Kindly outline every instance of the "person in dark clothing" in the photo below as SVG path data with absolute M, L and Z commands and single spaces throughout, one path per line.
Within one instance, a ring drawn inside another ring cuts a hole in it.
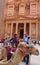
M 13 48 L 15 44 L 16 48 L 17 47 L 19 42 L 18 41 L 17 36 L 18 38 L 17 34 L 14 34 L 14 37 L 10 39 L 10 41 Z
M 26 62 L 26 65 L 30 64 L 29 63 L 29 55 L 26 55 L 23 60 L 23 62 Z

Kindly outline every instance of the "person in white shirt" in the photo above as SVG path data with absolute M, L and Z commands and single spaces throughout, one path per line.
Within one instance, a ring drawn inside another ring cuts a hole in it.
M 31 40 L 30 42 L 30 36 L 27 34 L 25 34 L 25 39 L 24 37 L 23 41 L 30 45 Z M 29 55 L 26 55 L 23 60 L 25 63 L 26 61 L 26 65 L 30 64 L 29 63 Z
M 25 34 L 24 42 L 28 43 L 29 45 L 30 38 L 31 37 L 27 34 Z

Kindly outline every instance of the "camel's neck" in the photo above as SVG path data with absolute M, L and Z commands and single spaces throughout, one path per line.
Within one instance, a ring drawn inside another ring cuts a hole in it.
M 21 60 L 25 57 L 24 56 L 19 50 L 20 49 L 16 50 L 15 55 L 13 59 L 13 60 L 15 64 L 16 65 L 18 65 L 20 61 L 23 61 Z

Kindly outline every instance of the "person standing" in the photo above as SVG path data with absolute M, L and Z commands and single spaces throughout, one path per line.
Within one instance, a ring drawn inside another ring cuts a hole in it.
M 30 45 L 30 36 L 27 34 L 25 34 L 25 37 L 23 41 Z M 29 63 L 29 55 L 26 55 L 23 60 L 25 63 L 26 61 L 26 65 L 30 64 Z
M 27 34 L 25 34 L 24 43 L 25 41 L 28 45 L 29 44 L 30 38 L 31 37 Z
M 17 47 L 19 42 L 18 39 L 18 35 L 16 34 L 14 34 L 14 38 L 13 36 L 10 40 L 12 47 L 16 46 Z

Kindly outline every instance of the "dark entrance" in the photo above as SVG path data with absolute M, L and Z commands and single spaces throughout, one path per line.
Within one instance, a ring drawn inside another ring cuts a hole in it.
M 29 23 L 27 23 L 26 26 L 26 32 L 29 36 Z
M 24 33 L 24 29 L 20 29 L 20 37 L 22 40 Z

